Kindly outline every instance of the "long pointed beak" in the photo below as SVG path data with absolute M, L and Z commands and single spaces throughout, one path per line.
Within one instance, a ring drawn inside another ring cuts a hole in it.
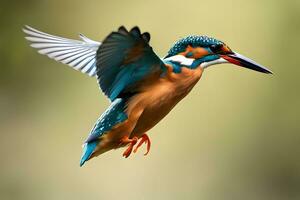
M 234 52 L 233 54 L 221 55 L 220 56 L 229 62 L 233 64 L 237 65 L 250 69 L 260 72 L 269 74 L 273 74 L 272 71 L 271 71 L 265 67 L 246 57 L 240 54 Z

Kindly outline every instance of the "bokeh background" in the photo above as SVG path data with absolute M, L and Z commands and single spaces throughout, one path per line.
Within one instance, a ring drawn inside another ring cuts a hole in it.
M 133 200 L 170 199 L 175 200 L 186 199 L 225 200 L 240 199 L 273 200 L 300 199 L 300 68 L 299 64 L 300 26 L 300 0 L 270 0 L 209 1 L 199 0 L 180 1 L 140 0 L 116 1 L 40 0 L 1 0 L 0 5 L 0 181 L 0 200 L 116 199 Z M 43 31 L 69 38 L 77 38 L 77 34 L 81 32 L 93 39 L 101 41 L 108 33 L 122 25 L 129 27 L 139 25 L 143 31 L 149 31 L 152 35 L 151 45 L 160 56 L 164 56 L 173 43 L 178 39 L 191 34 L 208 35 L 221 39 L 233 49 L 263 64 L 274 71 L 274 75 L 267 75 L 225 64 L 207 69 L 201 80 L 194 89 L 165 119 L 149 132 L 152 140 L 152 149 L 148 156 L 144 157 L 141 151 L 127 159 L 122 158 L 123 149 L 110 152 L 88 162 L 83 168 L 78 167 L 82 144 L 96 120 L 109 104 L 107 99 L 99 91 L 96 80 L 36 53 L 25 40 L 21 28 L 25 23 Z

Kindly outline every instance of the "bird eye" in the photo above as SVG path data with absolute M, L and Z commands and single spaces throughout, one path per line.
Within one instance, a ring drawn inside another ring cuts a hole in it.
M 234 53 L 232 51 L 227 45 L 223 44 L 214 44 L 210 46 L 211 51 L 216 54 L 227 55 L 225 54 L 230 54 Z
M 210 46 L 211 51 L 214 53 L 218 54 L 222 54 L 222 49 L 223 45 L 221 44 L 214 44 Z

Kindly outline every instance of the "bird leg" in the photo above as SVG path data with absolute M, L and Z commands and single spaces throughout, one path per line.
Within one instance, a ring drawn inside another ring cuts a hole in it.
M 137 143 L 138 139 L 137 137 L 133 137 L 131 140 L 128 136 L 125 136 L 125 137 L 121 139 L 121 145 L 122 145 L 126 144 L 125 145 L 129 144 L 129 147 L 124 151 L 123 155 L 125 158 L 129 157 L 132 151 L 135 144 Z
M 150 139 L 146 133 L 144 133 L 141 137 L 139 142 L 135 148 L 134 151 L 134 153 L 136 153 L 140 146 L 145 142 L 146 145 L 147 143 L 147 150 L 145 154 L 143 155 L 147 155 L 149 152 L 151 146 L 151 142 Z

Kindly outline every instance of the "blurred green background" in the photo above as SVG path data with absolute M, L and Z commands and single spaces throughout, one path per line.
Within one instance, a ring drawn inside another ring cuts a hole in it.
M 235 199 L 252 200 L 300 199 L 300 68 L 299 64 L 300 26 L 300 0 L 276 1 L 271 0 L 209 1 L 199 0 L 179 1 L 121 1 L 35 0 L 18 1 L 14 0 L 1 0 L 0 5 L 0 143 L 0 200 L 120 199 L 129 200 L 176 199 L 229 200 Z M 152 35 L 151 45 L 160 56 L 164 56 L 168 50 L 176 40 L 190 34 L 209 35 L 224 41 L 234 50 L 249 57 L 270 68 L 276 75 L 267 75 L 225 64 L 207 69 L 201 80 L 194 89 L 165 119 L 149 132 L 152 142 L 152 149 L 148 156 L 144 158 L 141 151 L 128 159 L 122 158 L 123 149 L 112 151 L 88 162 L 83 168 L 78 167 L 82 144 L 96 120 L 109 104 L 107 99 L 99 91 L 95 79 L 82 74 L 39 54 L 28 46 L 21 29 L 25 23 L 43 31 L 69 38 L 76 38 L 79 31 L 91 38 L 100 41 L 109 33 L 122 25 L 129 27 L 139 25 L 143 31 L 149 31 Z

